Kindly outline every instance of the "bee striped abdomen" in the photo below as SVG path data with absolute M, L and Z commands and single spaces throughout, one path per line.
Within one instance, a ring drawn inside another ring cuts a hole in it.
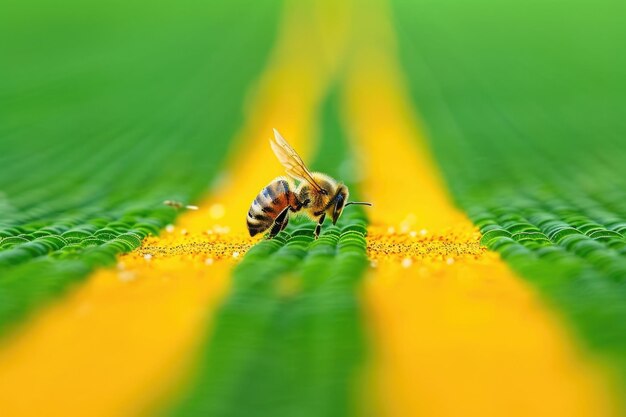
M 247 217 L 247 225 L 250 235 L 253 236 L 270 228 L 279 214 L 289 206 L 296 207 L 297 203 L 295 195 L 291 190 L 288 182 L 284 179 L 277 179 L 262 189 L 253 202 L 249 210 Z

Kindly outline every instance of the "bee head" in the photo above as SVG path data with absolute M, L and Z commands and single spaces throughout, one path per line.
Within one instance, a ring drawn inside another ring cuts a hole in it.
M 353 204 L 356 205 L 363 205 L 372 206 L 372 203 L 366 202 L 347 202 L 349 193 L 347 188 L 344 184 L 340 184 L 335 195 L 333 199 L 332 212 L 332 221 L 335 225 L 345 207 Z
M 348 189 L 344 184 L 340 184 L 337 189 L 335 196 L 333 197 L 332 212 L 332 221 L 335 225 L 342 212 L 348 197 Z

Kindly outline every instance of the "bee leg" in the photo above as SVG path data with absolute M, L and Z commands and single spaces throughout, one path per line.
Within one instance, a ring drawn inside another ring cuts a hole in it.
M 288 215 L 289 207 L 287 207 L 277 216 L 271 230 L 270 231 L 268 238 L 271 239 L 277 235 L 282 229 L 283 227 L 283 223 L 287 223 L 284 221 L 286 220 Z
M 280 231 L 284 230 L 288 224 L 289 220 L 289 217 L 290 216 L 286 215 L 284 220 L 281 226 Z
M 314 238 L 316 239 L 318 238 L 321 231 L 321 227 L 325 219 L 326 214 L 324 212 L 319 218 L 318 223 L 316 226 L 314 233 Z

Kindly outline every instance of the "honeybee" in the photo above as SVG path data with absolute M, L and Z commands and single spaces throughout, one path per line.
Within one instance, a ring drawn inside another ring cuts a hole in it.
M 247 226 L 251 237 L 270 229 L 269 236 L 270 240 L 287 226 L 289 219 L 289 212 L 297 213 L 302 211 L 317 223 L 314 233 L 315 240 L 319 237 L 322 225 L 327 215 L 332 219 L 332 223 L 336 224 L 344 208 L 352 204 L 372 206 L 369 202 L 348 202 L 349 191 L 346 185 L 325 174 L 317 172 L 310 172 L 298 154 L 287 142 L 274 128 L 274 140 L 270 139 L 271 148 L 278 159 L 285 169 L 289 177 L 279 177 L 275 179 L 260 192 L 252 203 L 247 215 Z M 298 180 L 297 186 L 293 180 Z

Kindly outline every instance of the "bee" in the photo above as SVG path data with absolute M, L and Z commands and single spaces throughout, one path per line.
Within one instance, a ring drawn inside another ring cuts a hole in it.
M 315 240 L 319 237 L 322 225 L 327 215 L 332 219 L 332 223 L 336 224 L 344 208 L 352 204 L 372 206 L 369 202 L 348 202 L 349 191 L 346 185 L 325 174 L 317 172 L 310 172 L 299 155 L 287 142 L 274 128 L 274 140 L 270 139 L 271 148 L 278 159 L 285 169 L 289 177 L 278 177 L 260 191 L 252 203 L 247 215 L 247 227 L 251 237 L 270 229 L 269 236 L 270 240 L 287 226 L 290 212 L 295 213 L 303 212 L 317 223 L 314 233 Z M 297 185 L 294 180 L 298 181 Z

